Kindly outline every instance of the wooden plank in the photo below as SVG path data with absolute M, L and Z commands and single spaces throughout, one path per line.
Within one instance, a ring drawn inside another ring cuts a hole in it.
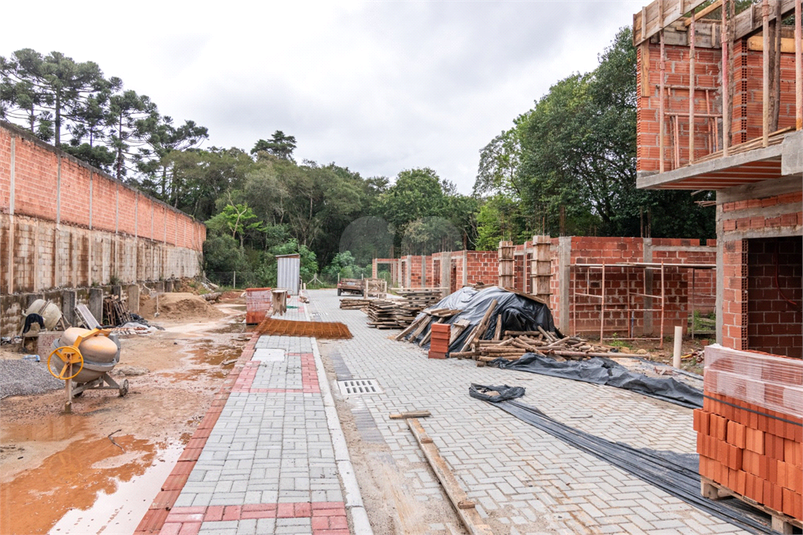
M 430 417 L 431 413 L 425 410 L 423 411 L 411 411 L 402 413 L 390 414 L 389 417 L 391 419 L 398 419 L 419 418 L 423 418 Z
M 691 17 L 687 18 L 684 22 L 685 27 L 691 26 L 692 20 L 696 21 L 704 17 L 719 8 L 722 4 L 722 0 L 716 0 L 715 2 L 696 13 Z
M 429 464 L 450 500 L 457 514 L 471 535 L 493 535 L 491 528 L 485 524 L 476 509 L 474 504 L 468 497 L 465 491 L 460 487 L 459 483 L 443 457 L 441 456 L 437 447 L 416 418 L 407 419 L 407 424 L 417 441 Z
M 748 49 L 752 51 L 764 51 L 763 36 L 753 36 L 747 39 Z M 781 53 L 794 53 L 795 49 L 795 41 L 791 38 L 781 38 Z

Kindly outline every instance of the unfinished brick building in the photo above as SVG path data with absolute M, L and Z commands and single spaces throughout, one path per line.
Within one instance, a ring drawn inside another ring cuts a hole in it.
M 716 191 L 717 243 L 717 346 L 705 349 L 705 406 L 694 415 L 703 496 L 716 498 L 722 490 L 771 515 L 773 529 L 786 534 L 803 526 L 803 254 L 803 36 L 801 30 L 801 0 L 762 0 L 737 13 L 733 0 L 720 0 L 694 13 L 704 2 L 696 0 L 656 0 L 634 15 L 634 42 L 638 49 L 638 188 Z
M 634 16 L 634 38 L 638 53 L 638 187 L 649 189 L 715 190 L 717 194 L 718 272 L 717 286 L 718 308 L 717 341 L 737 350 L 753 349 L 786 356 L 803 357 L 803 317 L 800 310 L 803 221 L 801 183 L 803 154 L 800 15 L 794 28 L 775 23 L 794 13 L 795 1 L 783 0 L 756 5 L 734 15 L 730 1 L 722 11 L 720 1 L 692 17 L 682 17 L 703 2 L 697 0 L 655 1 Z M 715 20 L 705 18 L 712 12 L 721 16 Z

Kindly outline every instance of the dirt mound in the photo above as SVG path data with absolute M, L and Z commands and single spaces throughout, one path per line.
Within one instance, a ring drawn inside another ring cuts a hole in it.
M 169 319 L 212 319 L 222 317 L 224 314 L 216 309 L 201 297 L 190 293 L 164 293 L 158 296 L 158 318 Z M 147 319 L 153 319 L 157 309 L 157 297 L 152 297 L 141 300 L 140 314 Z

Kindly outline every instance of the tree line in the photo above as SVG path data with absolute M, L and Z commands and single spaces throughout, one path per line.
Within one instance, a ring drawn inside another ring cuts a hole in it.
M 612 43 L 599 57 L 599 66 L 590 73 L 577 73 L 559 81 L 527 111 L 516 118 L 511 128 L 499 134 L 481 150 L 478 174 L 474 187 L 475 194 L 483 196 L 484 201 L 477 217 L 479 230 L 478 248 L 490 248 L 501 239 L 524 240 L 535 234 L 705 238 L 715 237 L 714 208 L 705 208 L 705 202 L 713 199 L 712 192 L 701 192 L 694 196 L 682 191 L 649 191 L 636 189 L 636 53 L 630 28 L 622 28 Z
M 695 202 L 710 200 L 710 195 L 636 190 L 636 57 L 629 29 L 622 29 L 601 56 L 598 68 L 587 74 L 578 73 L 557 82 L 531 108 L 514 119 L 512 127 L 494 138 L 480 152 L 479 167 L 472 195 L 461 195 L 453 184 L 426 167 L 401 170 L 395 177 L 364 177 L 341 164 L 295 161 L 296 137 L 277 130 L 248 149 L 200 146 L 209 138 L 208 129 L 189 119 L 180 124 L 161 114 L 152 99 L 127 88 L 118 77 L 106 78 L 97 63 L 76 61 L 56 51 L 46 55 L 27 48 L 0 59 L 0 118 L 25 126 L 38 137 L 208 224 L 208 235 L 204 248 L 204 270 L 216 282 L 230 283 L 233 272 L 238 272 L 238 285 L 275 285 L 277 254 L 300 253 L 304 280 L 370 275 L 370 259 L 460 249 L 494 250 L 502 238 L 520 243 L 535 234 L 709 238 L 715 236 L 713 212 Z

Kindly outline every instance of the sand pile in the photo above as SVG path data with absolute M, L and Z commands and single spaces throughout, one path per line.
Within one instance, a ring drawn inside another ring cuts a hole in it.
M 190 293 L 175 292 L 171 293 L 158 294 L 158 310 L 160 319 L 213 319 L 225 316 L 223 312 L 219 311 L 201 297 Z M 156 311 L 157 301 L 155 295 L 141 300 L 140 314 L 147 319 L 153 319 Z

